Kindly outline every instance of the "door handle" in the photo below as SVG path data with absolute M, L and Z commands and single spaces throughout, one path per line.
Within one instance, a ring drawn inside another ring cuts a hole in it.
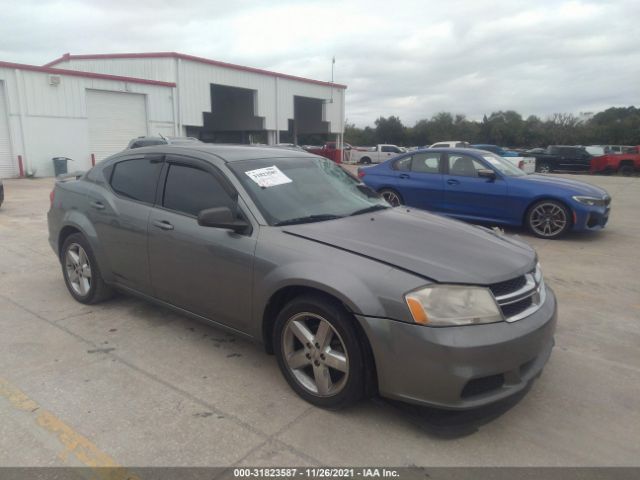
M 447 184 L 452 185 L 458 185 L 460 182 L 458 180 L 452 179 L 448 179 L 447 182 Z
M 399 177 L 401 179 L 406 179 L 410 178 L 410 175 L 408 174 L 400 174 Z
M 157 220 L 153 222 L 153 225 L 161 229 L 166 230 L 173 230 L 174 226 L 170 223 L 169 222 L 164 220 L 160 221 L 161 220 Z
M 91 207 L 92 207 L 98 210 L 102 210 L 105 208 L 104 204 L 98 201 L 94 201 L 90 203 Z

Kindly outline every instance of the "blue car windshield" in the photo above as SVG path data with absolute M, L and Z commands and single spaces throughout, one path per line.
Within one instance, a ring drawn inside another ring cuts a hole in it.
M 484 152 L 482 155 L 485 160 L 495 169 L 505 176 L 517 177 L 526 175 L 526 173 L 517 167 L 507 160 L 495 154 L 487 152 Z

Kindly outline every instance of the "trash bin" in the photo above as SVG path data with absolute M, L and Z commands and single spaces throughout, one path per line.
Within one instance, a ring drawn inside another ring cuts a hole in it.
M 57 176 L 68 173 L 67 166 L 67 161 L 71 159 L 64 157 L 55 157 L 51 160 L 53 161 L 54 169 L 54 175 Z

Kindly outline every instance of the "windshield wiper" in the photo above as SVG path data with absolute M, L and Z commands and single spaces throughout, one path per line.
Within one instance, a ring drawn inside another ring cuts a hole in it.
M 322 221 L 343 218 L 343 216 L 331 214 L 315 214 L 317 215 L 312 215 L 285 220 L 278 222 L 273 225 L 280 226 L 297 224 L 317 222 Z
M 390 207 L 383 205 L 373 205 L 356 211 L 350 214 L 350 216 L 353 216 L 368 213 L 375 211 L 386 209 L 390 208 Z

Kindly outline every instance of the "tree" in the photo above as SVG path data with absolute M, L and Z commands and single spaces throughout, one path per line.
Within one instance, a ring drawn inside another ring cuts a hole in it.
M 399 118 L 394 116 L 387 117 L 389 118 L 379 117 L 375 122 L 376 127 L 375 130 L 375 135 L 376 143 L 386 143 L 400 145 L 404 144 L 406 137 L 405 128 Z
M 585 122 L 568 113 L 556 113 L 544 120 L 534 116 L 528 116 L 525 121 L 520 114 L 512 110 L 492 112 L 489 116 L 484 115 L 481 122 L 468 120 L 465 115 L 440 112 L 427 119 L 422 119 L 416 122 L 413 127 L 405 127 L 397 116 L 379 117 L 375 122 L 375 127 L 358 128 L 348 122 L 345 127 L 345 140 L 354 145 L 373 145 L 377 143 L 391 143 L 402 145 L 424 146 L 447 140 L 460 140 L 472 143 L 487 143 L 510 147 L 524 147 L 545 146 L 553 144 L 609 144 L 640 145 L 640 108 L 631 107 L 613 107 L 598 113 L 590 120 Z

